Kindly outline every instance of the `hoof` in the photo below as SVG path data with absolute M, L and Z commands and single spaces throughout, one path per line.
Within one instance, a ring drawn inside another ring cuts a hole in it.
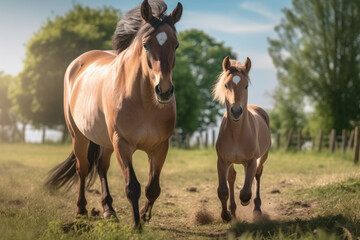
M 241 201 L 241 205 L 244 206 L 248 206 L 250 204 L 250 200 L 246 202 Z
M 108 210 L 109 211 L 105 211 L 103 214 L 104 219 L 111 219 L 112 217 L 115 218 L 116 222 L 119 222 L 119 220 L 115 212 L 116 211 L 112 211 Z
M 254 221 L 261 221 L 263 219 L 261 210 L 259 209 L 257 209 L 253 211 L 253 217 Z
M 229 211 L 225 211 L 227 212 L 222 212 L 221 215 L 221 217 L 224 223 L 227 223 L 231 221 L 232 219 L 231 215 Z

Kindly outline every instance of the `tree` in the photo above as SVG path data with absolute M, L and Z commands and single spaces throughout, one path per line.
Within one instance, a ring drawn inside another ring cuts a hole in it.
M 63 91 L 63 79 L 65 71 L 70 62 L 83 53 L 89 50 L 96 49 L 111 49 L 111 38 L 120 15 L 118 10 L 106 7 L 98 9 L 93 9 L 79 5 L 75 5 L 73 9 L 63 16 L 59 16 L 52 20 L 48 20 L 46 24 L 38 31 L 28 43 L 26 49 L 26 56 L 23 69 L 19 76 L 19 80 L 13 92 L 12 97 L 16 105 L 18 115 L 27 120 L 35 126 L 44 126 L 53 127 L 59 125 L 65 125 L 63 117 L 62 105 Z
M 183 136 L 187 133 L 191 134 L 197 129 L 199 125 L 200 105 L 200 100 L 197 87 L 195 81 L 195 77 L 192 75 L 189 63 L 186 60 L 182 52 L 181 46 L 177 51 L 176 56 L 176 62 L 175 67 L 173 73 L 173 80 L 175 87 L 175 95 L 176 99 L 177 111 L 176 128 L 180 130 Z
M 203 32 L 198 30 L 190 30 L 179 33 L 178 37 L 180 44 L 179 50 L 177 54 L 177 59 L 182 58 L 184 62 L 188 62 L 193 78 L 195 79 L 196 93 L 199 102 L 188 101 L 189 106 L 196 106 L 193 104 L 199 104 L 200 113 L 197 116 L 197 130 L 201 131 L 212 125 L 215 125 L 218 119 L 216 118 L 220 115 L 219 111 L 222 107 L 220 104 L 212 100 L 212 96 L 211 91 L 218 75 L 222 70 L 222 62 L 225 56 L 229 56 L 235 59 L 235 55 L 229 47 L 225 47 L 223 43 L 217 41 Z M 184 79 L 181 81 L 187 81 L 192 79 Z M 196 119 L 191 118 L 192 122 Z
M 282 90 L 288 93 L 288 99 L 275 99 L 279 105 L 289 104 L 289 101 L 309 102 L 314 110 L 310 118 L 318 124 L 311 123 L 312 126 L 318 126 L 329 131 L 332 127 L 338 131 L 344 128 L 349 128 L 360 120 L 360 63 L 359 59 L 360 55 L 360 1 L 336 0 L 320 0 L 298 1 L 292 0 L 293 9 L 283 9 L 284 15 L 280 23 L 275 29 L 279 38 L 269 40 L 270 45 L 269 52 L 277 69 L 279 84 Z M 293 93 L 297 95 L 295 99 L 291 97 Z

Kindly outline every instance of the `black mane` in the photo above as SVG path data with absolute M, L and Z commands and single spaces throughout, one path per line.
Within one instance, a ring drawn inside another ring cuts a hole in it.
M 134 39 L 137 35 L 142 25 L 143 21 L 141 15 L 141 11 L 140 6 L 127 12 L 123 18 L 118 22 L 112 39 L 112 45 L 113 49 L 119 53 L 121 52 L 130 46 Z M 163 19 L 168 17 L 164 13 L 167 9 L 167 5 L 161 0 L 152 0 L 154 1 L 149 1 L 152 11 L 154 17 L 157 17 Z M 149 24 L 149 29 L 154 27 Z M 149 30 L 145 30 L 141 32 L 146 32 Z

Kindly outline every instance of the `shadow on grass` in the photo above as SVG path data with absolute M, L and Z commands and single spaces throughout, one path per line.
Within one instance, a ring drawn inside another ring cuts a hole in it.
M 285 238 L 298 239 L 303 237 L 316 236 L 318 232 L 322 232 L 323 235 L 332 236 L 333 238 L 350 239 L 356 238 L 360 233 L 360 221 L 354 221 L 341 215 L 329 215 L 327 216 L 320 216 L 306 220 L 297 219 L 290 221 L 280 222 L 282 221 L 263 221 L 255 223 L 240 222 L 236 223 L 230 228 L 229 232 L 237 237 L 243 235 L 251 234 L 251 235 L 261 239 L 266 238 L 274 239 L 281 238 Z

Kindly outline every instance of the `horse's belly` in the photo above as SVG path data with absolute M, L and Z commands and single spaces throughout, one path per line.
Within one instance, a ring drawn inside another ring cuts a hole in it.
M 77 104 L 72 114 L 76 125 L 80 132 L 87 138 L 91 141 L 99 145 L 111 148 L 112 146 L 110 139 L 104 114 L 94 104 L 88 103 L 90 104 L 85 104 L 81 106 Z

